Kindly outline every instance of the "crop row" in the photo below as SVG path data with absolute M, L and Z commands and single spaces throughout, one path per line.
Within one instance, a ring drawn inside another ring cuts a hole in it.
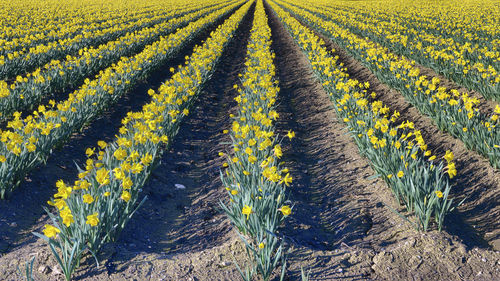
M 224 3 L 206 9 L 194 10 L 183 16 L 174 12 L 173 15 L 178 17 L 126 35 L 102 45 L 97 48 L 83 49 L 75 56 L 68 56 L 62 61 L 53 61 L 45 65 L 43 69 L 39 69 L 23 77 L 19 76 L 15 82 L 9 85 L 0 80 L 0 93 L 0 120 L 7 120 L 14 112 L 33 109 L 42 99 L 46 100 L 55 94 L 75 87 L 83 83 L 85 78 L 90 77 L 105 68 L 112 66 L 123 57 L 130 56 L 140 51 L 146 46 L 164 36 L 213 11 L 228 4 Z
M 0 5 L 1 9 L 0 14 L 0 25 L 4 27 L 0 36 L 0 47 L 5 46 L 25 45 L 42 43 L 54 40 L 64 39 L 73 36 L 78 33 L 94 28 L 101 24 L 106 25 L 106 21 L 112 22 L 119 18 L 129 18 L 156 12 L 157 10 L 160 14 L 161 8 L 168 7 L 178 7 L 180 4 L 175 2 L 153 1 L 145 5 L 139 1 L 133 1 L 123 2 L 118 5 L 112 2 L 99 2 L 92 0 L 70 0 L 65 2 L 61 2 L 56 0 L 44 0 L 40 1 L 20 2 L 15 3 L 3 2 Z
M 355 17 L 359 19 L 362 17 L 369 22 L 375 21 L 384 24 L 396 24 L 397 28 L 405 26 L 411 29 L 422 30 L 428 33 L 444 38 L 452 38 L 455 42 L 468 43 L 489 49 L 494 52 L 496 44 L 500 43 L 498 36 L 499 30 L 495 26 L 495 22 L 498 15 L 498 10 L 488 1 L 458 1 L 458 0 L 434 2 L 428 1 L 388 1 L 380 2 L 375 6 L 373 2 L 365 1 L 356 3 L 335 1 L 324 1 L 312 0 L 316 3 L 326 7 L 334 8 L 338 11 L 351 12 L 356 11 Z M 477 18 L 481 18 L 481 21 L 476 21 Z
M 378 18 L 367 19 L 363 16 L 357 16 L 357 12 L 343 13 L 334 8 L 328 8 L 302 5 L 301 8 L 318 13 L 323 19 L 334 22 L 340 26 L 360 36 L 365 37 L 386 47 L 397 54 L 411 58 L 445 76 L 463 86 L 481 93 L 485 98 L 500 101 L 500 53 L 493 48 L 484 47 L 471 43 L 456 42 L 451 38 L 447 38 L 418 29 L 412 28 L 392 22 L 379 21 Z
M 271 32 L 262 0 L 258 0 L 250 36 L 247 46 L 246 67 L 241 79 L 241 88 L 235 85 L 238 90 L 238 95 L 235 99 L 238 104 L 237 113 L 230 116 L 233 121 L 230 134 L 232 141 L 232 151 L 226 154 L 227 162 L 223 165 L 227 168 L 221 175 L 222 182 L 226 189 L 230 198 L 230 202 L 221 206 L 241 234 L 240 236 L 246 245 L 249 258 L 252 262 L 252 267 L 244 272 L 238 267 L 244 280 L 252 280 L 254 274 L 260 274 L 265 281 L 270 280 L 274 269 L 282 263 L 282 273 L 285 269 L 286 252 L 280 239 L 276 236 L 276 232 L 286 216 L 291 215 L 291 209 L 286 198 L 286 187 L 293 181 L 288 169 L 282 167 L 280 161 L 282 150 L 274 123 L 280 116 L 276 111 L 276 98 L 279 91 L 278 83 L 275 78 L 274 54 L 271 50 Z
M 496 107 L 495 112 L 489 117 L 482 115 L 477 106 L 480 100 L 465 93 L 460 93 L 454 89 L 449 90 L 445 87 L 439 85 L 440 81 L 437 77 L 430 79 L 420 73 L 414 62 L 394 54 L 384 47 L 365 38 L 360 37 L 341 27 L 301 8 L 279 1 L 279 3 L 297 17 L 306 22 L 338 44 L 369 68 L 380 80 L 397 90 L 422 113 L 432 118 L 440 130 L 446 131 L 463 142 L 468 149 L 475 150 L 488 159 L 494 168 L 500 168 L 500 128 L 499 123 L 500 105 Z
M 447 153 L 446 159 L 447 163 L 446 168 L 440 161 L 436 161 L 419 131 L 414 129 L 413 123 L 404 120 L 398 125 L 399 112 L 391 110 L 380 101 L 376 100 L 376 94 L 368 94 L 369 83 L 351 79 L 341 64 L 337 63 L 337 59 L 324 47 L 325 43 L 309 29 L 303 25 L 292 16 L 273 2 L 272 7 L 295 41 L 303 51 L 310 61 L 314 74 L 330 97 L 337 114 L 347 126 L 362 155 L 368 158 L 373 168 L 385 181 L 391 188 L 398 201 L 403 202 L 408 210 L 414 213 L 417 219 L 414 223 L 417 228 L 427 230 L 432 216 L 441 230 L 445 216 L 453 209 L 452 202 L 448 197 L 450 186 L 446 177 L 445 170 L 451 178 L 457 173 L 451 152 Z
M 0 115 L 0 120 L 10 118 L 14 112 L 32 109 L 41 101 L 48 98 L 55 93 L 80 85 L 85 79 L 90 77 L 105 68 L 112 66 L 122 58 L 133 55 L 140 51 L 146 46 L 169 34 L 177 29 L 185 26 L 190 22 L 228 4 L 223 2 L 222 4 L 200 9 L 196 7 L 192 10 L 174 10 L 171 15 L 172 19 L 125 35 L 96 48 L 85 48 L 80 50 L 76 56 L 66 56 L 66 59 L 61 61 L 55 60 L 49 63 L 24 77 L 18 76 L 15 82 L 9 85 L 4 81 L 0 81 Z
M 222 8 L 196 21 L 191 22 L 186 26 L 146 47 L 142 52 L 132 57 L 124 57 L 117 63 L 103 71 L 93 80 L 87 79 L 82 87 L 70 94 L 67 100 L 47 106 L 40 106 L 34 114 L 22 119 L 20 114 L 15 114 L 15 119 L 8 123 L 9 130 L 2 131 L 0 147 L 0 198 L 4 198 L 9 193 L 20 183 L 27 171 L 44 162 L 51 153 L 52 149 L 63 142 L 74 132 L 80 130 L 82 126 L 97 116 L 131 89 L 136 84 L 147 76 L 169 59 L 173 58 L 187 43 L 218 20 L 233 12 L 242 2 L 238 2 Z
M 73 11 L 69 14 L 65 15 L 60 15 L 59 21 L 52 19 L 46 19 L 46 21 L 39 21 L 35 23 L 30 22 L 31 27 L 23 29 L 28 22 L 17 23 L 15 27 L 27 33 L 23 36 L 10 37 L 8 36 L 0 38 L 0 55 L 5 55 L 12 52 L 19 51 L 24 51 L 41 44 L 46 44 L 52 41 L 64 40 L 82 34 L 86 35 L 116 25 L 140 20 L 142 18 L 149 18 L 163 14 L 168 13 L 151 7 L 134 11 L 126 10 L 116 10 L 112 11 L 100 9 L 96 11 L 91 7 L 83 8 L 84 16 L 78 14 L 79 10 Z M 173 7 L 181 7 L 177 5 Z
M 64 39 L 60 39 L 31 47 L 24 50 L 16 51 L 0 56 L 0 78 L 3 79 L 13 78 L 19 75 L 25 74 L 52 61 L 62 59 L 76 55 L 90 48 L 94 48 L 98 49 L 100 45 L 127 35 L 132 34 L 145 28 L 152 27 L 166 21 L 203 8 L 209 8 L 205 5 L 199 5 L 197 6 L 184 8 L 178 7 L 171 9 L 167 12 L 148 17 L 141 14 L 139 19 L 128 19 L 115 23 L 110 26 L 83 32 L 75 36 Z
M 152 101 L 143 107 L 142 112 L 129 112 L 123 120 L 119 135 L 112 143 L 98 142 L 99 152 L 87 153 L 89 157 L 86 164 L 86 169 L 81 171 L 79 178 L 71 187 L 60 180 L 57 184 L 58 190 L 51 204 L 57 207 L 58 214 L 51 214 L 53 225 L 46 225 L 42 237 L 48 242 L 62 269 L 67 280 L 71 279 L 72 272 L 79 265 L 80 259 L 87 249 L 96 256 L 104 243 L 114 241 L 140 204 L 137 203 L 142 186 L 150 174 L 166 146 L 170 145 L 179 128 L 179 124 L 189 112 L 189 108 L 197 98 L 203 83 L 209 79 L 225 47 L 231 39 L 252 3 L 248 2 L 239 9 L 210 35 L 202 47 L 197 47 L 191 57 L 186 60 L 186 65 L 176 71 L 172 78 L 164 83 L 157 91 L 151 89 L 147 92 L 152 96 Z M 219 15 L 227 12 L 219 11 Z

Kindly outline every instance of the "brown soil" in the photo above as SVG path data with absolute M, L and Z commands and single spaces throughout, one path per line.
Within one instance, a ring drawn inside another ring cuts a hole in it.
M 294 203 L 294 212 L 282 229 L 290 248 L 286 280 L 300 280 L 300 270 L 310 271 L 312 280 L 500 280 L 500 253 L 487 248 L 474 235 L 467 244 L 464 237 L 436 231 L 420 234 L 384 205 L 403 211 L 396 203 L 383 180 L 370 178 L 374 173 L 366 159 L 362 158 L 341 121 L 337 120 L 329 98 L 314 78 L 306 58 L 267 6 L 280 85 L 278 133 L 283 136 L 288 129 L 297 132 L 291 143 L 285 139 L 283 157 L 294 178 L 288 194 Z M 223 162 L 218 152 L 228 148 L 229 136 L 221 133 L 232 125 L 228 114 L 236 110 L 234 83 L 239 83 L 238 73 L 242 72 L 253 12 L 253 7 L 225 52 L 213 76 L 202 92 L 197 103 L 182 125 L 176 138 L 143 190 L 148 199 L 128 224 L 117 243 L 108 245 L 103 252 L 99 269 L 89 258 L 76 272 L 74 280 L 242 280 L 232 261 L 245 264 L 246 260 L 243 246 L 228 220 L 218 208 L 219 201 L 227 198 L 218 175 Z M 31 235 L 30 231 L 39 231 L 48 220 L 41 209 L 52 193 L 55 181 L 60 178 L 72 180 L 77 173 L 72 161 L 77 154 L 76 163 L 84 162 L 84 149 L 100 139 L 111 139 L 117 129 L 110 112 L 89 129 L 76 136 L 50 159 L 46 166 L 32 173 L 29 182 L 23 184 L 9 201 L 0 201 L 0 272 L 0 280 L 20 280 L 15 271 L 17 265 L 23 266 L 32 255 L 37 257 L 34 268 L 36 280 L 61 280 L 55 261 L 45 243 Z M 118 121 L 124 112 L 139 108 L 146 100 L 147 87 L 136 91 L 113 110 Z M 360 72 L 352 75 L 361 80 L 365 74 Z M 186 189 L 177 189 L 174 184 L 183 184 Z M 136 107 L 121 109 L 132 102 Z M 478 209 L 470 213 L 487 214 Z M 380 96 L 389 95 L 375 89 Z

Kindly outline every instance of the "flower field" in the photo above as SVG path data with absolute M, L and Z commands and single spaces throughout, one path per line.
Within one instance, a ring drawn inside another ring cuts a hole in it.
M 486 0 L 405 1 L 287 0 L 158 0 L 108 1 L 2 0 L 0 6 L 2 32 L 0 42 L 0 280 L 458 280 L 500 280 L 500 5 Z

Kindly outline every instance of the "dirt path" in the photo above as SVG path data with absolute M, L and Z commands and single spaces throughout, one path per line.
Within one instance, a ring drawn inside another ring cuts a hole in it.
M 150 98 L 146 91 L 151 88 L 156 89 L 172 75 L 169 69 L 185 62 L 185 55 L 190 55 L 195 45 L 200 45 L 223 20 L 215 22 L 213 26 L 196 38 L 173 59 L 166 63 L 160 70 L 156 71 L 146 80 L 137 85 L 131 93 L 121 98 L 110 110 L 103 113 L 100 118 L 96 120 L 81 132 L 76 134 L 61 148 L 56 150 L 45 165 L 31 172 L 9 200 L 0 201 L 0 256 L 0 280 L 17 280 L 17 277 L 12 275 L 18 263 L 24 263 L 32 253 L 38 256 L 37 263 L 44 264 L 48 261 L 50 254 L 44 243 L 32 235 L 32 231 L 40 232 L 44 224 L 49 222 L 43 208 L 46 203 L 55 192 L 55 183 L 59 178 L 71 183 L 74 179 L 78 172 L 75 163 L 81 166 L 86 162 L 85 151 L 87 147 L 95 146 L 98 140 L 112 141 L 117 133 L 121 123 L 121 119 L 130 111 L 138 111 Z
M 366 160 L 360 157 L 354 143 L 346 133 L 345 126 L 336 118 L 330 101 L 318 82 L 314 81 L 306 58 L 271 13 L 271 24 L 281 89 L 279 101 L 281 105 L 280 118 L 285 121 L 278 126 L 283 132 L 290 128 L 298 133 L 292 147 L 286 149 L 285 160 L 290 166 L 295 179 L 290 198 L 296 202 L 295 214 L 286 229 L 295 247 L 292 257 L 292 272 L 299 273 L 300 267 L 293 262 L 312 269 L 312 279 L 331 280 L 338 278 L 350 280 L 364 279 L 397 280 L 470 280 L 471 275 L 483 280 L 494 280 L 499 276 L 500 256 L 498 252 L 479 248 L 467 250 L 467 246 L 455 237 L 444 232 L 418 233 L 386 208 L 384 204 L 397 208 L 388 187 L 381 180 L 367 180 L 373 173 Z M 375 82 L 368 79 L 367 73 L 353 72 L 353 77 L 363 81 Z M 349 66 L 349 57 L 345 56 L 339 60 Z M 374 89 L 380 97 L 379 89 Z

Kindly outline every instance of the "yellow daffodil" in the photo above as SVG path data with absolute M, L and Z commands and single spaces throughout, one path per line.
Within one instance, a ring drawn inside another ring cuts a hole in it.
M 48 238 L 52 238 L 56 236 L 57 234 L 61 232 L 59 229 L 51 225 L 46 224 L 43 231 L 44 235 L 48 237 Z
M 87 224 L 93 227 L 97 226 L 99 222 L 98 213 L 94 213 L 92 214 L 87 216 L 86 224 Z
M 246 215 L 246 219 L 248 220 L 250 215 L 252 212 L 252 207 L 251 207 L 247 205 L 244 205 L 243 209 L 242 207 L 242 214 L 245 215 Z

